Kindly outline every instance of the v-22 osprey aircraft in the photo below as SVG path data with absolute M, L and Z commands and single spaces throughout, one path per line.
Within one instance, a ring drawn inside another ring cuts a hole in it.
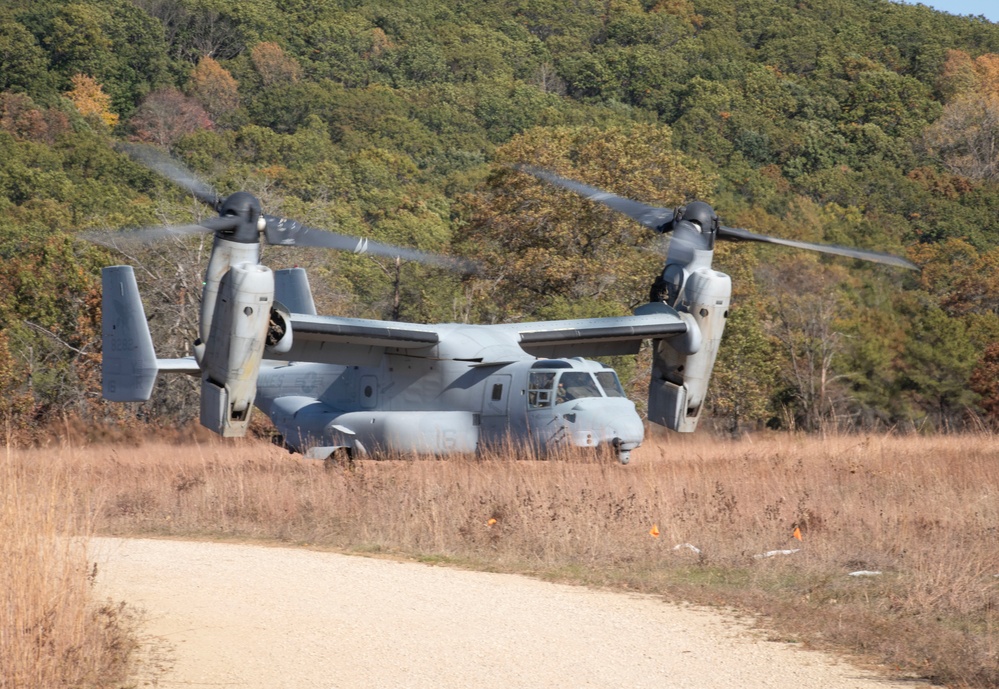
M 770 237 L 720 225 L 710 205 L 697 201 L 675 210 L 648 206 L 529 166 L 518 169 L 605 205 L 660 233 L 672 232 L 664 270 L 652 285 L 650 299 L 630 316 L 486 325 L 408 323 L 318 315 L 304 269 L 273 270 L 260 262 L 262 245 L 326 247 L 462 268 L 458 260 L 337 234 L 264 213 L 257 198 L 242 191 L 223 199 L 181 165 L 146 147 L 131 146 L 126 150 L 135 159 L 176 182 L 219 213 L 201 224 L 129 231 L 128 235 L 149 240 L 169 234 L 214 233 L 213 246 L 204 281 L 199 328 L 192 358 L 164 359 L 156 356 L 133 271 L 128 265 L 103 268 L 102 385 L 105 399 L 120 402 L 149 400 L 159 371 L 183 372 L 201 378 L 200 423 L 223 437 L 245 436 L 253 406 L 268 415 L 288 448 L 315 459 L 401 453 L 436 454 L 467 453 L 508 443 L 530 445 L 542 453 L 557 447 L 610 447 L 624 465 L 644 438 L 643 422 L 613 369 L 585 357 L 636 354 L 643 340 L 653 341 L 653 367 L 648 396 L 648 420 L 682 433 L 696 430 L 729 308 L 731 278 L 710 268 L 717 239 L 775 243 L 911 268 L 913 264 L 889 254 Z

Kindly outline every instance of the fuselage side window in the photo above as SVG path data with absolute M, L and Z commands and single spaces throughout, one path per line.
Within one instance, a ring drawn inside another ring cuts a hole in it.
M 529 378 L 528 405 L 530 409 L 550 407 L 552 402 L 555 373 L 546 371 L 532 371 Z

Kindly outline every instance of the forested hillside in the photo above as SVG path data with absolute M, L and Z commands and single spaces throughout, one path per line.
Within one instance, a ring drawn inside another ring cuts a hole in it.
M 999 423 L 999 25 L 884 0 L 407 0 L 8 0 L 0 6 L 0 414 L 10 434 L 71 417 L 97 422 L 132 419 L 172 424 L 196 416 L 189 381 L 160 382 L 155 403 L 114 408 L 100 401 L 100 266 L 124 262 L 135 264 L 162 357 L 187 353 L 194 327 L 207 245 L 196 240 L 114 250 L 80 239 L 79 233 L 196 220 L 206 213 L 190 196 L 116 152 L 115 142 L 138 140 L 164 148 L 223 192 L 244 189 L 258 195 L 267 210 L 340 232 L 475 258 L 488 268 L 472 278 L 374 258 L 268 248 L 270 266 L 306 265 L 323 312 L 404 320 L 495 321 L 625 313 L 643 300 L 663 261 L 655 241 L 639 227 L 517 174 L 507 164 L 527 161 L 647 202 L 669 205 L 700 197 L 714 204 L 725 224 L 790 238 L 847 244 L 904 254 L 923 268 L 917 273 L 781 249 L 728 244 L 714 264 L 734 277 L 734 303 L 709 400 L 715 429 L 900 427 L 931 430 Z M 641 404 L 648 364 L 615 361 Z

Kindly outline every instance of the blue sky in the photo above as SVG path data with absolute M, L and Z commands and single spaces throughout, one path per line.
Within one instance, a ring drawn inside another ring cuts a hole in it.
M 983 15 L 993 22 L 999 22 L 999 2 L 994 0 L 920 0 L 903 0 L 909 4 L 923 4 L 944 12 L 959 15 L 972 15 L 976 16 Z

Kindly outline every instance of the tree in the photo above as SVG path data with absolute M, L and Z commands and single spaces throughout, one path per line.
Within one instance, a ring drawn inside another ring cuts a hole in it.
M 900 381 L 903 391 L 915 406 L 923 411 L 926 420 L 933 428 L 959 428 L 963 423 L 966 412 L 977 402 L 977 394 L 969 385 L 970 375 L 980 358 L 980 350 L 973 344 L 965 321 L 949 317 L 924 293 L 910 294 L 903 313 L 910 323 L 906 349 L 900 361 Z
M 650 240 L 645 228 L 601 206 L 502 166 L 493 173 L 484 189 L 467 200 L 461 238 L 462 251 L 485 267 L 482 275 L 469 283 L 479 318 L 486 321 L 619 314 L 647 298 L 649 286 L 662 269 L 662 256 L 645 248 Z M 673 147 L 670 129 L 661 126 L 636 125 L 602 130 L 590 127 L 568 128 L 536 128 L 519 135 L 496 152 L 500 163 L 536 165 L 634 199 L 671 206 L 690 198 L 706 196 L 708 178 Z
M 930 98 L 930 91 L 926 86 L 912 77 L 900 75 L 893 71 L 885 69 L 865 69 L 858 74 L 850 88 L 849 98 L 844 113 L 850 122 L 861 125 L 868 124 L 876 125 L 886 134 L 892 137 L 908 138 L 916 136 L 929 122 L 935 119 L 940 109 L 938 104 Z
M 112 64 L 118 55 L 111 40 L 103 28 L 110 20 L 104 8 L 96 5 L 77 2 L 64 5 L 53 19 L 46 41 L 52 67 L 65 75 L 76 75 L 82 73 L 107 78 L 113 70 Z
M 5 440 L 9 442 L 11 433 L 22 430 L 27 425 L 33 401 L 26 388 L 27 372 L 24 367 L 10 351 L 8 334 L 0 330 L 0 433 L 5 433 Z
M 778 366 L 773 341 L 765 334 L 763 326 L 764 319 L 758 302 L 744 301 L 733 304 L 724 332 L 724 338 L 712 376 L 708 400 L 712 417 L 725 424 L 726 430 L 735 434 L 746 424 L 758 424 L 772 416 L 771 404 L 776 392 Z
M 139 99 L 168 80 L 169 61 L 162 25 L 128 0 L 88 0 L 51 3 L 33 3 L 33 10 L 17 15 L 35 34 L 40 45 L 46 50 L 52 79 L 58 90 L 66 89 L 73 75 L 82 73 L 94 77 L 110 97 L 113 110 L 127 117 L 131 114 Z
M 947 105 L 941 118 L 927 129 L 924 140 L 928 149 L 940 158 L 946 168 L 952 172 L 969 178 L 990 181 L 999 179 L 999 93 L 962 96 Z
M 262 42 L 254 46 L 251 50 L 251 59 L 256 70 L 260 76 L 265 88 L 275 84 L 288 83 L 295 83 L 300 79 L 302 70 L 299 64 L 292 58 L 286 55 L 283 50 L 278 44 L 271 42 Z
M 767 331 L 779 344 L 784 364 L 780 373 L 786 388 L 786 422 L 810 431 L 826 429 L 831 422 L 835 428 L 837 415 L 844 411 L 844 394 L 845 380 L 838 366 L 843 347 L 844 334 L 841 322 L 844 306 L 843 297 L 838 288 L 844 277 L 842 271 L 815 263 L 811 258 L 795 257 L 776 264 L 767 264 L 760 272 L 764 291 L 772 296 L 772 305 Z
M 212 116 L 217 117 L 229 114 L 239 106 L 238 84 L 229 72 L 211 57 L 203 57 L 192 71 L 188 85 L 188 91 L 190 95 L 199 101 Z
M 0 11 L 0 91 L 13 91 L 37 94 L 46 92 L 50 85 L 47 71 L 48 67 L 47 57 L 35 38 L 28 29 L 14 19 L 10 13 Z
M 939 81 L 939 87 L 949 98 L 942 115 L 924 134 L 924 143 L 928 150 L 939 158 L 949 171 L 971 178 L 989 181 L 999 179 L 999 54 L 985 54 L 972 61 L 965 52 L 951 50 Z
M 100 293 L 96 278 L 99 252 L 92 247 L 82 246 L 68 235 L 52 235 L 40 240 L 22 236 L 18 239 L 16 253 L 3 246 L 4 261 L 0 276 L 0 292 L 10 297 L 0 308 L 0 331 L 4 332 L 3 345 L 11 358 L 5 368 L 0 350 L 0 386 L 21 412 L 31 409 L 44 422 L 65 411 L 85 411 L 97 398 L 91 392 L 99 378 L 97 367 L 97 347 L 100 335 Z
M 981 397 L 979 404 L 983 410 L 986 418 L 993 427 L 999 430 L 999 342 L 994 342 L 986 348 L 974 369 L 969 381 L 969 387 Z
M 119 119 L 119 115 L 111 111 L 111 99 L 103 90 L 101 86 L 94 78 L 84 74 L 75 74 L 71 80 L 72 88 L 66 95 L 84 117 L 100 123 L 109 128 L 115 126 Z
M 0 94 L 0 129 L 13 135 L 17 138 L 53 144 L 58 137 L 71 131 L 69 120 L 64 113 L 57 110 L 38 108 L 26 94 L 8 92 Z
M 134 132 L 134 137 L 139 141 L 156 144 L 162 147 L 169 147 L 185 136 L 199 130 L 211 130 L 214 125 L 207 113 L 194 99 L 186 96 L 176 89 L 168 88 L 155 91 L 145 98 L 129 124 Z

